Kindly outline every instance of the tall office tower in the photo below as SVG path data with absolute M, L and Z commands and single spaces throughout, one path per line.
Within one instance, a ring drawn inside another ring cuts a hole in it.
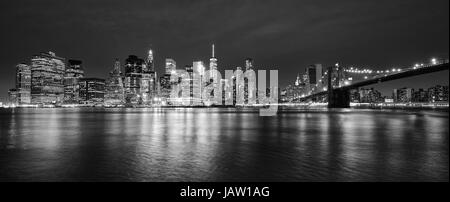
M 109 74 L 109 77 L 105 84 L 105 105 L 120 105 L 124 104 L 125 101 L 124 96 L 124 87 L 122 74 L 120 65 L 120 61 L 116 58 L 113 69 Z
M 253 82 L 256 84 L 256 78 L 250 78 L 253 79 L 249 81 L 249 79 L 246 75 L 246 77 L 244 77 L 244 103 L 247 104 L 255 104 L 251 102 L 252 96 L 252 92 L 257 90 L 255 89 L 248 89 L 253 87 L 249 86 L 249 82 Z M 254 63 L 252 58 L 246 58 L 245 61 L 245 72 L 252 70 L 254 71 Z M 256 99 L 255 97 L 254 99 Z
M 47 53 L 41 53 L 32 57 L 31 62 L 31 102 L 34 104 L 59 104 L 63 102 L 64 96 L 64 83 L 65 63 L 65 59 L 61 57 L 56 56 L 52 51 Z
M 253 67 L 253 59 L 251 58 L 246 58 L 245 61 L 245 71 L 250 70 L 254 70 Z
M 174 60 L 171 58 L 166 58 L 165 65 L 165 74 L 171 74 L 173 70 L 174 72 L 176 69 L 176 64 L 175 60 Z
M 14 88 L 13 89 L 9 89 L 8 92 L 8 103 L 9 105 L 13 105 L 15 106 L 19 105 L 18 98 L 18 90 Z
M 80 78 L 79 80 L 80 92 L 80 103 L 82 104 L 95 105 L 103 105 L 104 103 L 105 87 L 105 81 L 104 79 L 92 78 Z
M 142 85 L 142 74 L 145 64 L 144 60 L 134 55 L 130 55 L 126 60 L 125 69 L 125 79 L 124 83 L 125 99 L 127 104 L 135 105 L 138 104 L 142 104 L 141 83 Z
M 160 77 L 160 88 L 161 102 L 163 105 L 168 104 L 169 104 L 168 102 L 170 97 L 171 87 L 170 74 L 164 74 L 164 76 Z
M 79 79 L 84 77 L 84 71 L 82 67 L 82 61 L 78 60 L 69 60 L 68 62 L 68 66 L 66 69 L 64 77 L 64 103 L 71 104 L 78 104 L 80 100 L 79 99 L 79 87 L 78 83 Z
M 193 70 L 199 74 L 199 75 L 204 76 L 206 69 L 203 61 L 194 61 L 193 64 Z
M 203 61 L 194 61 L 193 64 L 193 69 L 195 73 L 196 71 L 197 76 L 196 76 L 199 83 L 199 88 L 198 90 L 200 94 L 199 96 L 200 98 L 200 102 L 203 103 L 203 85 L 202 85 L 205 81 L 205 73 L 206 69 L 205 65 Z
M 311 65 L 306 68 L 306 73 L 308 77 L 309 85 L 309 87 L 311 91 L 311 93 L 314 91 L 320 91 L 322 88 L 322 84 L 321 80 L 323 73 L 322 65 L 320 64 L 313 64 L 315 65 Z
M 30 104 L 31 102 L 31 68 L 29 65 L 21 63 L 21 64 L 16 65 L 16 80 L 17 100 L 18 104 Z
M 323 74 L 323 69 L 321 64 L 315 64 L 307 67 L 306 71 L 309 79 L 309 84 L 318 84 L 321 79 L 321 78 Z
M 216 45 L 212 44 L 212 57 L 210 59 L 210 63 L 209 65 L 210 71 L 214 70 L 218 70 L 217 59 L 215 56 L 215 46 Z M 218 80 L 218 76 L 215 72 L 211 72 L 211 75 L 209 75 L 213 78 L 214 82 L 214 83 L 218 83 L 219 82 Z
M 148 51 L 148 55 L 142 72 L 141 89 L 141 93 L 142 99 L 144 104 L 150 104 L 154 99 L 157 95 L 157 74 L 155 70 L 154 63 L 154 57 L 153 52 L 151 49 Z
M 148 55 L 146 60 L 146 64 L 147 70 L 151 72 L 155 72 L 154 61 L 154 57 L 152 49 L 151 48 L 148 52 Z

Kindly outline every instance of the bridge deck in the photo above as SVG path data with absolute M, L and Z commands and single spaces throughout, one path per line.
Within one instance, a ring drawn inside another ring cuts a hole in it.
M 347 90 L 356 89 L 360 87 L 371 85 L 384 82 L 400 79 L 419 75 L 431 73 L 445 70 L 449 70 L 449 63 L 444 63 L 438 65 L 419 68 L 411 70 L 401 72 L 393 74 L 376 76 L 375 78 L 369 79 L 349 85 L 338 88 L 335 88 L 335 90 Z M 301 100 L 305 100 L 320 96 L 324 96 L 329 92 L 327 91 L 324 91 L 317 93 L 299 99 Z

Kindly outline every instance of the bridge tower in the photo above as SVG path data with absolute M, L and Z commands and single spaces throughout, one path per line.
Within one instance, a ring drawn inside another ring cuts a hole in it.
M 333 68 L 334 67 L 330 66 L 327 71 L 328 79 L 328 108 L 349 108 L 350 106 L 350 91 L 345 89 L 334 89 L 333 87 L 332 78 Z

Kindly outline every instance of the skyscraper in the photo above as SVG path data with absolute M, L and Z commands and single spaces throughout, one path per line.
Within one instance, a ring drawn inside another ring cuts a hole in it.
M 18 99 L 18 90 L 14 88 L 13 89 L 9 89 L 8 94 L 8 103 L 11 105 L 17 106 L 19 104 Z
M 109 73 L 109 77 L 105 84 L 105 105 L 109 106 L 110 105 L 120 105 L 124 104 L 125 99 L 124 98 L 124 90 L 123 79 L 119 59 L 115 59 L 113 70 Z
M 31 62 L 31 102 L 35 104 L 59 104 L 63 101 L 64 97 L 64 81 L 65 63 L 65 59 L 61 57 L 56 56 L 52 51 L 47 53 L 41 53 L 32 57 Z
M 245 68 L 244 87 L 244 103 L 247 104 L 255 104 L 256 102 L 256 86 L 251 85 L 254 84 L 256 84 L 256 74 L 255 77 L 251 77 L 250 71 L 254 71 L 254 63 L 252 58 L 246 58 L 245 61 Z
M 245 71 L 249 70 L 253 70 L 253 59 L 251 58 L 246 58 L 245 61 Z
M 145 62 L 145 67 L 142 72 L 142 78 L 141 83 L 142 81 L 141 88 L 141 92 L 144 105 L 145 104 L 150 104 L 151 101 L 156 97 L 157 93 L 157 74 L 155 70 L 154 63 L 154 59 L 153 52 L 151 49 L 148 51 L 148 55 L 147 58 Z
M 142 99 L 141 90 L 142 78 L 142 74 L 144 67 L 145 69 L 145 64 L 144 60 L 134 55 L 130 55 L 126 60 L 125 69 L 125 79 L 124 83 L 125 97 L 126 103 L 129 104 L 135 105 L 136 104 L 141 104 L 143 100 Z
M 151 48 L 148 52 L 148 55 L 146 61 L 147 70 L 151 72 L 155 72 L 154 62 L 154 58 L 153 51 Z
M 105 81 L 104 79 L 92 78 L 80 78 L 79 80 L 81 105 L 82 104 L 95 105 L 103 105 L 104 101 L 105 87 Z
M 73 104 L 78 104 L 80 100 L 79 99 L 79 87 L 78 83 L 79 79 L 84 77 L 84 71 L 82 67 L 82 61 L 78 60 L 69 60 L 68 62 L 68 66 L 66 69 L 64 77 L 64 103 Z
M 29 65 L 21 63 L 21 64 L 16 65 L 16 81 L 17 99 L 17 103 L 20 104 L 30 104 L 31 100 L 31 69 Z
M 205 72 L 205 66 L 203 61 L 194 61 L 193 64 L 193 70 L 199 74 L 199 75 L 204 76 Z
M 171 58 L 166 58 L 165 63 L 165 73 L 167 74 L 171 74 L 173 70 L 174 72 L 176 69 L 176 64 L 175 60 L 174 60 Z
M 215 46 L 216 45 L 212 44 L 212 58 L 211 56 L 210 61 L 209 68 L 210 66 L 210 71 L 214 70 L 218 70 L 217 59 L 215 56 Z M 219 82 L 218 80 L 218 76 L 215 72 L 211 72 L 211 77 L 213 78 L 214 82 L 214 83 L 218 83 Z
M 306 71 L 309 79 L 309 84 L 314 84 L 314 85 L 319 83 L 319 80 L 321 80 L 322 74 L 323 73 L 322 66 L 321 64 L 316 64 L 308 66 Z

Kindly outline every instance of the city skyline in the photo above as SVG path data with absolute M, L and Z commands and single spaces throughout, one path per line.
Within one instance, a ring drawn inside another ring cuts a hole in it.
M 165 58 L 165 66 L 162 72 L 155 71 L 154 60 L 154 50 L 149 49 L 146 56 L 141 58 L 146 58 L 145 60 L 140 58 L 142 56 L 133 55 L 135 54 L 128 55 L 128 58 L 123 60 L 125 64 L 129 61 L 131 56 L 132 60 L 138 60 L 145 64 L 144 68 L 146 68 L 150 71 L 156 72 L 156 78 L 155 82 L 160 82 L 158 75 L 164 75 L 171 71 L 166 69 L 172 65 L 168 65 L 168 61 L 173 64 L 173 68 L 184 70 L 186 68 L 193 65 L 182 65 L 176 66 L 176 61 L 172 58 Z M 403 79 L 395 81 L 390 81 L 391 85 L 381 84 L 376 84 L 369 86 L 383 92 L 381 93 L 385 98 L 390 96 L 387 94 L 391 94 L 393 89 L 400 88 L 399 84 L 395 85 L 395 83 L 400 83 L 405 88 L 427 89 L 432 85 L 439 85 L 448 86 L 448 76 L 446 80 L 444 75 L 444 79 L 439 79 L 430 85 L 431 84 L 426 85 L 426 84 L 414 82 L 416 85 L 405 85 L 403 80 L 417 80 L 417 75 L 416 77 Z M 306 79 L 312 78 L 312 84 L 319 83 L 320 76 L 325 72 L 321 64 L 313 64 L 315 65 L 310 65 L 304 68 L 305 69 L 304 73 L 302 77 L 306 76 Z M 71 63 L 76 63 L 80 66 L 75 69 L 80 69 L 81 65 L 81 71 L 82 77 L 89 78 L 94 78 L 90 76 L 84 76 L 84 74 L 89 75 L 86 71 L 85 67 L 80 64 L 84 62 L 83 61 L 71 58 L 66 58 L 56 56 L 60 59 L 65 63 L 65 72 L 69 74 L 74 74 L 70 71 L 74 71 Z M 217 60 L 215 56 L 215 45 L 212 43 L 211 56 L 209 64 L 203 67 L 203 72 L 205 69 L 215 69 L 219 71 L 223 76 L 222 77 L 223 79 L 225 69 L 218 69 Z M 236 68 L 244 70 L 244 72 L 249 69 L 258 70 L 257 68 L 253 68 L 254 66 L 253 58 L 247 57 L 242 61 L 243 65 L 237 66 Z M 114 59 L 113 69 L 119 68 L 120 72 L 125 72 L 128 65 L 122 65 L 119 58 Z M 34 59 L 33 58 L 40 54 L 48 55 L 49 54 L 56 54 L 50 50 L 49 52 L 42 52 L 38 54 L 34 54 L 30 59 L 31 63 L 29 62 L 25 62 L 17 63 L 16 68 L 22 65 L 32 64 Z M 298 85 L 300 73 L 298 73 L 295 82 L 290 82 L 286 83 L 286 86 L 278 86 L 282 90 L 293 85 Z M 439 73 L 430 73 L 432 74 L 421 75 L 418 77 L 429 77 L 435 79 L 437 75 L 443 75 Z M 203 65 L 205 64 L 203 60 L 195 60 L 191 62 L 194 64 L 201 62 Z M 95 77 L 95 78 L 108 79 L 108 74 L 103 75 L 105 76 Z M 376 71 L 371 69 L 366 69 L 363 71 Z M 381 88 L 378 86 L 388 86 L 390 87 Z M 356 68 L 352 66 L 353 67 L 347 67 L 344 69 Z M 420 63 L 416 63 L 415 66 L 420 65 Z M 404 66 L 400 66 L 403 68 L 409 68 Z M 314 70 L 313 73 L 310 73 L 311 70 Z M 436 60 L 436 58 L 432 58 L 432 60 Z M 63 94 L 67 94 L 67 88 L 65 93 Z M 7 103 L 7 99 L 3 100 Z M 346 75 L 351 77 L 353 75 Z M 359 80 L 363 79 L 362 76 Z M 440 58 L 439 60 L 445 60 Z M 337 66 L 340 63 L 336 63 Z M 316 70 L 315 68 L 320 68 Z M 65 84 L 65 89 L 67 86 Z M 11 90 L 12 88 L 8 89 Z
M 218 70 L 233 69 L 237 66 L 244 67 L 243 60 L 247 57 L 255 58 L 255 69 L 278 69 L 280 73 L 280 86 L 285 86 L 295 81 L 295 76 L 310 64 L 321 63 L 327 66 L 336 62 L 347 65 L 378 67 L 404 66 L 433 57 L 448 58 L 448 14 L 446 10 L 449 1 L 435 1 L 431 3 L 416 1 L 405 3 L 388 1 L 376 2 L 323 2 L 317 3 L 284 1 L 279 5 L 274 1 L 269 1 L 263 5 L 253 1 L 227 3 L 223 1 L 198 1 L 191 3 L 182 3 L 166 4 L 156 1 L 148 2 L 123 3 L 119 2 L 109 3 L 102 2 L 74 4 L 69 1 L 65 7 L 58 2 L 46 1 L 42 3 L 27 2 L 27 7 L 19 12 L 9 13 L 19 9 L 23 3 L 19 2 L 1 2 L 3 19 L 15 18 L 14 24 L 2 20 L 2 26 L 11 28 L 2 32 L 2 48 L 0 97 L 5 98 L 7 91 L 14 80 L 15 65 L 29 59 L 29 55 L 51 50 L 66 58 L 83 60 L 87 76 L 105 78 L 110 70 L 115 58 L 120 58 L 121 62 L 129 55 L 135 54 L 145 59 L 149 48 L 155 49 L 155 67 L 158 72 L 162 72 L 165 58 L 174 58 L 180 66 L 200 60 L 207 63 L 210 56 L 210 44 L 216 44 L 216 54 L 219 60 Z M 421 84 L 428 86 L 448 83 L 448 77 L 442 74 L 433 74 L 419 77 L 420 83 L 413 79 L 401 82 L 407 86 Z M 201 17 L 210 10 L 215 10 L 214 16 L 208 20 Z M 403 20 L 406 16 L 416 26 L 410 26 Z M 125 13 L 117 11 L 126 6 L 129 8 Z M 149 9 L 153 11 L 143 15 L 142 9 Z M 125 30 L 138 28 L 138 31 L 130 33 Z M 85 15 L 74 15 L 78 9 Z M 288 15 L 279 15 L 286 11 L 293 11 Z M 35 13 L 40 14 L 32 18 L 28 17 Z M 45 14 L 42 5 L 46 5 Z M 228 18 L 229 14 L 234 14 L 232 18 Z M 397 86 L 394 81 L 391 86 Z M 415 13 L 411 17 L 408 13 Z M 335 37 L 328 37 L 330 33 Z M 189 14 L 189 18 L 183 18 Z

